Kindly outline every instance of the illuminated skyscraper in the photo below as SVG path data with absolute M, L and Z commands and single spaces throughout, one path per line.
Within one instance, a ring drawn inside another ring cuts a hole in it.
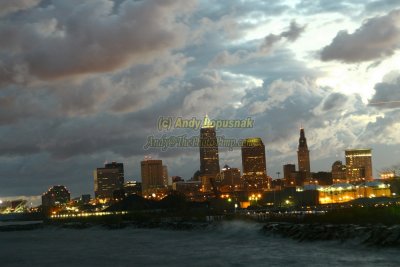
M 122 185 L 124 184 L 124 167 L 123 163 L 111 162 L 112 163 L 107 163 L 105 164 L 105 168 L 112 169 L 118 169 L 118 176 L 119 184 Z
M 141 163 L 141 167 L 142 189 L 142 196 L 148 196 L 158 192 L 163 189 L 165 189 L 164 183 L 163 170 L 162 160 L 154 160 L 146 158 Z
M 372 173 L 372 153 L 371 149 L 351 149 L 345 150 L 346 166 L 346 177 L 349 182 L 359 182 L 367 180 L 373 180 Z
M 265 189 L 269 187 L 268 183 L 266 165 L 265 147 L 261 139 L 257 137 L 255 138 L 248 138 L 244 141 L 241 149 L 242 155 L 243 179 L 249 191 L 259 191 Z
M 207 115 L 206 116 L 202 127 L 200 130 L 200 142 L 199 146 L 200 152 L 200 176 L 202 183 L 204 191 L 210 191 L 211 187 L 210 179 L 215 179 L 220 172 L 219 159 L 218 146 L 215 128 L 211 123 Z
M 165 165 L 162 166 L 163 170 L 163 183 L 166 188 L 168 185 L 168 179 L 169 181 L 168 172 L 168 167 Z
M 347 182 L 346 177 L 346 167 L 347 166 L 343 165 L 342 161 L 335 161 L 332 166 L 332 177 L 333 183 L 345 183 Z
M 54 206 L 68 203 L 70 200 L 70 193 L 66 187 L 62 185 L 58 185 L 52 187 L 46 192 L 42 195 L 42 206 L 45 207 L 50 207 Z
M 298 149 L 297 153 L 298 155 L 298 163 L 299 171 L 300 175 L 304 176 L 304 179 L 308 179 L 311 177 L 310 172 L 310 161 L 309 152 L 305 135 L 304 129 L 302 127 L 300 130 L 300 135 Z
M 97 168 L 94 172 L 95 199 L 100 199 L 104 201 L 108 201 L 112 199 L 114 191 L 123 189 L 124 177 L 124 170 L 123 163 L 111 162 L 113 163 L 106 163 L 104 168 Z

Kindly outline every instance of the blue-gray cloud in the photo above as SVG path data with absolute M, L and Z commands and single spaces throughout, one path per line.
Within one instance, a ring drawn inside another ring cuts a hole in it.
M 400 10 L 395 10 L 384 16 L 376 17 L 367 20 L 353 33 L 349 33 L 346 31 L 340 31 L 333 40 L 331 44 L 323 48 L 321 52 L 321 59 L 324 61 L 338 60 L 347 63 L 353 63 L 381 59 L 393 55 L 399 47 L 400 35 Z
M 0 39 L 0 169 L 1 195 L 40 194 L 53 184 L 64 184 L 76 195 L 93 191 L 92 169 L 102 165 L 105 160 L 124 161 L 128 179 L 138 179 L 140 175 L 139 161 L 147 154 L 162 159 L 168 165 L 171 175 L 180 175 L 188 179 L 198 168 L 198 148 L 172 149 L 163 152 L 158 149 L 142 149 L 149 135 L 162 135 L 156 128 L 158 116 L 202 117 L 207 113 L 213 118 L 246 118 L 252 114 L 256 128 L 221 130 L 219 134 L 237 138 L 260 135 L 266 143 L 269 173 L 273 175 L 285 162 L 294 161 L 300 123 L 305 127 L 313 157 L 321 159 L 313 170 L 322 170 L 333 162 L 326 162 L 330 154 L 341 154 L 342 147 L 356 144 L 366 125 L 361 119 L 380 112 L 363 104 L 359 96 L 339 93 L 333 88 L 319 87 L 316 81 L 323 74 L 321 70 L 309 67 L 307 61 L 285 45 L 301 37 L 305 25 L 313 26 L 305 9 L 313 10 L 314 2 L 303 2 L 304 9 L 299 10 L 278 1 L 190 1 L 156 0 L 142 1 L 120 0 L 96 0 L 80 1 L 44 0 L 37 4 L 9 11 L 0 17 L 0 32 L 8 37 Z M 252 53 L 257 56 L 231 64 L 210 66 L 210 62 L 222 51 L 237 55 Z M 266 39 L 244 41 L 243 36 L 274 20 L 280 20 L 287 28 L 273 29 L 265 31 Z M 240 149 L 229 150 L 221 148 L 221 165 L 227 163 L 233 167 L 241 167 Z M 320 1 L 321 13 L 330 12 L 336 8 Z M 176 130 L 169 133 L 194 135 L 199 133 L 191 130 Z M 346 3 L 340 0 L 342 12 Z M 266 49 L 261 53 L 262 43 Z
M 374 107 L 378 109 L 389 109 L 400 108 L 400 76 L 398 72 L 394 72 L 388 74 L 382 82 L 376 84 L 374 90 L 375 88 L 375 93 L 369 101 L 369 105 Z
M 187 36 L 187 27 L 180 19 L 194 7 L 194 1 L 158 1 L 154 0 L 144 1 L 125 1 L 119 5 L 115 12 L 114 7 L 114 2 L 109 0 L 91 1 L 66 1 L 53 0 L 50 5 L 42 9 L 33 9 L 13 21 L 4 20 L 0 27 L 0 35 L 9 37 L 0 41 L 2 52 L 11 56 L 4 57 L 0 56 L 0 61 L 9 73 L 3 71 L 0 77 L 8 82 L 15 81 L 17 75 L 23 71 L 35 77 L 42 79 L 55 79 L 64 77 L 91 73 L 108 72 L 133 64 L 147 63 L 174 49 L 184 46 Z

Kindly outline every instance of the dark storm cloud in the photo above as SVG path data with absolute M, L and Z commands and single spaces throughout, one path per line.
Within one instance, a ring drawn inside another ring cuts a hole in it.
M 15 86 L 14 85 L 4 88 L 0 92 L 0 126 L 10 125 L 32 118 L 38 117 L 47 118 L 46 110 L 48 110 L 49 106 L 46 107 L 44 103 L 49 98 L 46 94 L 46 90 L 38 90 L 34 92 L 26 88 L 22 88 L 19 86 Z
M 333 1 L 329 0 L 303 0 L 296 5 L 296 10 L 301 13 L 308 14 L 331 13 L 335 13 L 352 14 L 354 17 L 354 14 L 360 11 L 365 4 L 366 0 L 351 0 L 353 1 L 345 0 L 337 0 Z
M 264 41 L 260 48 L 261 51 L 268 52 L 271 50 L 276 43 L 283 39 L 285 39 L 290 42 L 294 42 L 298 39 L 305 28 L 305 26 L 301 26 L 299 25 L 294 21 L 293 20 L 290 24 L 289 29 L 285 31 L 278 35 L 271 34 L 267 35 L 264 39 Z
M 225 16 L 234 16 L 237 20 L 241 20 L 245 18 L 253 18 L 258 20 L 264 16 L 276 16 L 281 15 L 285 12 L 290 10 L 289 6 L 279 2 L 280 1 L 270 1 L 248 0 L 244 1 L 240 0 L 232 0 L 228 1 L 222 0 L 206 0 L 200 9 L 196 16 L 206 17 L 212 20 L 217 20 Z
M 292 21 L 290 24 L 289 28 L 288 30 L 281 33 L 280 35 L 282 38 L 286 38 L 287 40 L 292 42 L 297 40 L 300 36 L 301 33 L 304 32 L 305 26 L 301 26 L 296 23 L 296 21 Z
M 235 65 L 240 64 L 251 59 L 268 55 L 277 44 L 282 41 L 294 42 L 298 39 L 305 28 L 305 26 L 300 26 L 294 21 L 292 21 L 289 26 L 289 29 L 282 31 L 279 35 L 274 34 L 270 34 L 265 37 L 261 42 L 261 44 L 257 44 L 253 41 L 251 45 L 256 46 L 255 48 L 243 49 L 238 49 L 232 52 L 226 50 L 220 53 L 214 58 L 210 64 L 213 67 L 217 67 L 231 65 Z
M 23 10 L 29 9 L 37 5 L 42 1 L 40 0 L 3 0 L 1 1 L 0 2 L 0 17 L 8 14 Z
M 22 193 L 29 195 L 40 195 L 46 191 L 50 186 L 59 184 L 66 185 L 74 197 L 84 193 L 89 193 L 93 195 L 93 169 L 101 167 L 106 160 L 116 160 L 120 161 L 123 159 L 112 154 L 99 153 L 91 156 L 77 156 L 73 158 L 61 160 L 55 159 L 43 152 L 38 154 L 20 157 L 2 158 L 2 185 L 0 197 L 18 195 Z M 132 167 L 133 163 L 129 162 L 131 164 L 126 164 L 126 175 L 127 179 L 133 179 Z
M 180 54 L 165 56 L 152 64 L 142 65 L 136 66 L 117 75 L 113 75 L 113 86 L 116 90 L 113 92 L 117 92 L 115 100 L 111 105 L 111 110 L 114 112 L 134 112 L 154 105 L 159 100 L 164 100 L 174 91 L 179 90 L 182 86 L 178 83 L 183 77 L 185 73 L 185 66 L 194 59 Z M 150 99 L 149 95 L 153 95 Z
M 399 144 L 400 140 L 398 134 L 399 130 L 400 112 L 399 110 L 387 110 L 383 116 L 377 116 L 375 120 L 371 122 L 369 122 L 362 133 L 359 138 L 359 144 L 365 143 L 382 144 Z
M 142 149 L 150 135 L 161 136 L 164 132 L 157 131 L 157 119 L 161 116 L 203 117 L 207 113 L 213 118 L 247 118 L 251 109 L 256 128 L 221 130 L 220 134 L 240 138 L 260 135 L 266 144 L 268 166 L 275 166 L 281 172 L 281 164 L 295 158 L 299 126 L 303 122 L 313 157 L 324 158 L 356 140 L 359 132 L 364 126 L 357 116 L 368 116 L 359 97 L 336 94 L 332 88 L 320 88 L 315 81 L 322 73 L 306 65 L 296 53 L 285 48 L 285 44 L 296 40 L 304 30 L 305 20 L 299 18 L 300 25 L 275 16 L 297 11 L 275 1 L 201 1 L 194 11 L 192 1 L 122 1 L 91 0 L 83 1 L 44 0 L 35 8 L 6 14 L 0 24 L 0 32 L 8 37 L 0 39 L 0 132 L 0 146 L 1 194 L 40 194 L 53 184 L 65 184 L 75 195 L 93 192 L 93 169 L 102 166 L 105 160 L 124 162 L 128 179 L 140 179 L 140 162 L 146 154 L 161 159 L 168 165 L 171 175 L 180 175 L 187 179 L 199 168 L 198 148 L 170 149 L 164 152 L 159 149 Z M 274 53 L 262 53 L 260 47 L 264 39 L 243 43 L 243 36 L 274 19 L 283 19 L 288 27 L 269 31 L 264 34 L 276 33 L 267 43 L 266 49 L 274 48 Z M 210 69 L 208 65 L 217 54 L 225 50 L 230 54 L 256 55 L 250 60 L 239 59 L 236 64 Z M 220 164 L 228 163 L 234 167 L 241 167 L 240 150 L 221 149 Z M 197 135 L 199 131 L 175 130 L 167 133 L 173 135 Z
M 376 118 L 368 123 L 365 129 L 360 136 L 360 143 L 367 142 L 377 144 L 383 144 L 387 145 L 400 144 L 400 139 L 398 133 L 400 130 L 399 124 L 400 118 L 400 75 L 398 71 L 392 71 L 384 76 L 382 82 L 376 84 L 374 88 L 375 92 L 371 99 L 369 101 L 369 106 L 371 110 L 378 110 L 379 114 Z
M 334 109 L 338 107 L 341 107 L 345 105 L 348 99 L 349 98 L 345 95 L 341 93 L 332 93 L 324 100 L 323 105 L 322 107 L 323 111 L 328 111 Z
M 20 156 L 41 153 L 47 153 L 54 158 L 59 159 L 66 159 L 80 155 L 91 155 L 104 152 L 110 152 L 122 156 L 142 155 L 144 142 L 149 131 L 140 122 L 139 118 L 133 121 L 123 117 L 101 114 L 87 118 L 53 119 L 47 122 L 43 120 L 33 120 L 15 125 L 11 128 L 0 129 L 2 138 L 0 142 L 0 156 Z M 141 128 L 141 132 L 136 130 Z
M 20 121 L 39 120 L 53 120 L 81 118 L 87 116 L 93 116 L 99 113 L 118 113 L 137 112 L 143 109 L 151 113 L 155 105 L 167 109 L 180 107 L 181 103 L 175 101 L 178 97 L 182 100 L 184 96 L 177 95 L 181 87 L 179 81 L 182 77 L 185 65 L 190 59 L 178 54 L 161 58 L 158 62 L 153 64 L 133 66 L 129 69 L 111 74 L 93 75 L 85 79 L 56 81 L 40 83 L 26 87 L 19 85 L 13 85 L 5 86 L 0 92 L 0 125 L 12 125 Z M 165 101 L 171 94 L 175 95 L 174 103 L 170 108 Z
M 93 1 L 60 1 L 54 0 L 51 5 L 43 9 L 31 10 L 30 14 L 15 21 L 4 21 L 0 27 L 0 35 L 9 37 L 0 41 L 3 52 L 7 51 L 14 55 L 5 62 L 7 70 L 11 71 L 17 66 L 23 66 L 33 75 L 42 79 L 51 79 L 80 74 L 112 71 L 134 62 L 135 64 L 148 62 L 173 49 L 181 47 L 185 44 L 185 34 L 188 28 L 178 19 L 193 8 L 193 1 L 159 1 L 155 0 L 143 1 L 125 1 L 120 4 L 117 11 L 113 12 L 114 2 L 109 0 Z
M 77 116 L 75 117 L 91 115 L 106 109 L 105 104 L 112 94 L 113 85 L 109 78 L 106 76 L 104 77 L 92 77 L 81 82 L 65 82 L 57 84 L 52 84 L 52 88 L 46 88 L 48 93 L 47 94 L 52 97 L 52 102 L 53 106 L 47 108 L 47 110 L 52 110 L 57 113 L 53 115 L 70 117 Z
M 235 73 L 241 73 L 262 79 L 267 84 L 277 79 L 283 79 L 288 80 L 297 79 L 304 76 L 307 77 L 311 77 L 315 78 L 321 74 L 319 70 L 307 68 L 304 62 L 297 60 L 293 51 L 286 49 L 280 49 L 275 51 L 267 56 L 254 58 L 253 60 L 244 62 L 238 65 L 223 67 L 226 69 Z M 286 68 L 285 66 L 290 66 L 290 68 Z
M 105 102 L 104 96 L 110 92 L 110 83 L 105 77 L 98 77 L 95 79 L 89 79 L 82 82 L 70 82 L 47 84 L 42 84 L 35 86 L 26 87 L 21 85 L 9 85 L 4 87 L 0 92 L 0 125 L 12 125 L 37 119 L 42 120 L 58 119 L 64 116 L 68 117 L 89 115 L 102 109 L 101 103 Z
M 363 25 L 354 32 L 349 34 L 347 31 L 340 31 L 333 40 L 331 44 L 323 48 L 321 52 L 321 59 L 324 61 L 336 60 L 348 63 L 354 63 L 379 59 L 392 55 L 399 48 L 400 34 L 400 10 L 395 10 L 384 16 L 376 17 L 364 21 Z
M 400 4 L 398 0 L 379 0 L 377 1 L 373 1 L 367 4 L 365 8 L 368 12 L 387 11 L 389 11 L 399 7 L 400 5 Z
M 399 73 L 393 73 L 395 77 L 392 77 L 390 81 L 384 81 L 375 85 L 375 93 L 369 101 L 369 105 L 379 109 L 387 109 L 400 108 L 400 77 Z

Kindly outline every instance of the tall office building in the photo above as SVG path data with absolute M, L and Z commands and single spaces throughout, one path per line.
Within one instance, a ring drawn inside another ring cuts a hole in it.
M 165 189 L 164 183 L 163 170 L 162 160 L 157 160 L 149 159 L 145 158 L 141 163 L 141 167 L 142 189 L 142 196 L 149 196 L 153 194 L 153 193 L 157 194 L 161 190 Z
M 292 187 L 296 186 L 296 173 L 295 164 L 286 164 L 284 165 L 283 166 L 283 170 L 285 186 L 288 187 Z
M 118 176 L 119 184 L 124 184 L 124 167 L 123 163 L 112 162 L 110 163 L 105 163 L 105 168 L 112 169 L 118 169 Z
M 240 170 L 237 168 L 232 168 L 227 165 L 225 165 L 222 169 L 220 175 L 220 182 L 221 186 L 223 186 L 228 185 L 226 186 L 231 186 L 232 190 L 232 191 L 236 188 L 238 191 L 242 182 L 240 176 Z
M 106 163 L 104 168 L 97 168 L 94 172 L 95 198 L 101 201 L 105 201 L 106 202 L 112 199 L 115 191 L 123 190 L 124 178 L 124 170 L 123 163 L 111 162 L 113 163 Z
M 346 166 L 346 177 L 349 182 L 361 182 L 367 180 L 373 180 L 372 171 L 372 153 L 371 149 L 351 149 L 345 150 Z
M 52 207 L 54 206 L 68 203 L 70 200 L 70 193 L 66 187 L 62 185 L 58 185 L 52 187 L 46 192 L 42 195 L 42 206 L 45 207 Z
M 347 182 L 346 175 L 346 165 L 343 164 L 342 161 L 335 161 L 332 165 L 332 169 L 331 171 L 332 175 L 332 179 L 333 183 L 345 183 Z
M 311 178 L 310 171 L 310 161 L 309 152 L 305 135 L 304 129 L 302 127 L 300 130 L 300 135 L 298 149 L 297 153 L 298 155 L 298 164 L 300 176 L 304 176 L 304 179 L 308 179 Z
M 245 185 L 249 191 L 259 191 L 265 189 L 269 187 L 267 176 L 266 164 L 265 147 L 261 139 L 257 137 L 255 138 L 248 138 L 244 141 L 241 149 L 242 155 L 243 178 Z
M 215 179 L 220 172 L 219 159 L 218 146 L 215 128 L 211 123 L 207 115 L 206 116 L 202 127 L 200 130 L 200 142 L 199 146 L 200 154 L 200 178 L 202 182 L 203 191 L 209 191 L 211 188 L 211 184 L 210 179 Z
M 168 169 L 166 165 L 164 165 L 162 166 L 163 170 L 163 183 L 166 188 L 169 184 Z
M 128 181 L 124 183 L 124 192 L 126 196 L 133 195 L 142 195 L 142 184 L 141 182 L 133 181 Z

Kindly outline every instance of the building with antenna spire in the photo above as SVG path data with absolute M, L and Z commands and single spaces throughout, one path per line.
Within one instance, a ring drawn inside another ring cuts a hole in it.
M 210 179 L 215 179 L 220 172 L 219 158 L 218 145 L 215 128 L 212 123 L 207 114 L 203 120 L 203 125 L 200 130 L 200 141 L 199 145 L 200 155 L 200 178 L 202 182 L 203 191 L 210 191 L 211 189 L 212 180 Z
M 310 168 L 310 162 L 309 151 L 307 143 L 307 138 L 306 140 L 304 128 L 300 128 L 300 135 L 298 149 L 297 153 L 298 157 L 298 163 L 299 173 L 301 177 L 305 180 L 309 179 L 311 177 Z

